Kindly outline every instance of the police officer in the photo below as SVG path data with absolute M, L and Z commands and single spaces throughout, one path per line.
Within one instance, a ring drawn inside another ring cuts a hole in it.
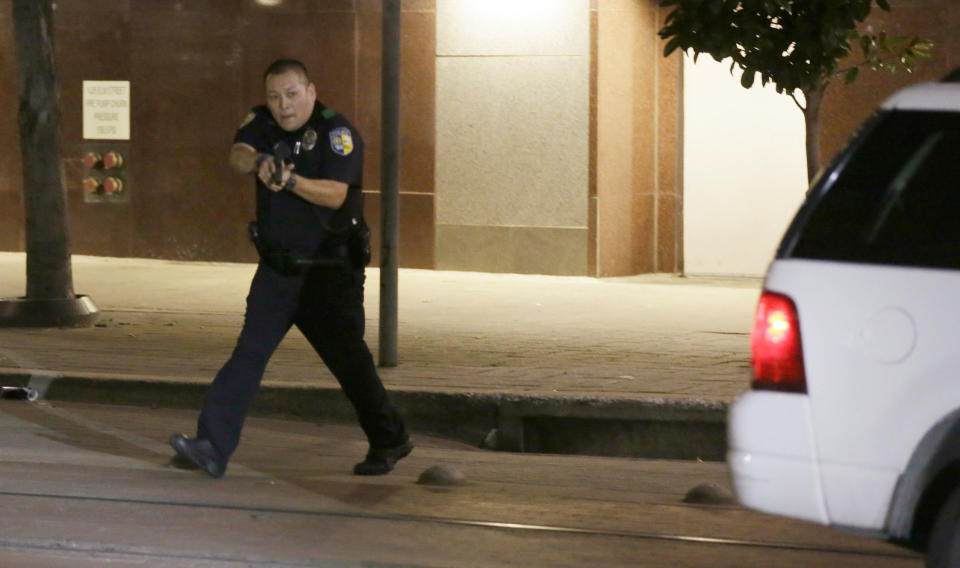
M 198 422 L 196 438 L 177 433 L 169 438 L 178 461 L 201 469 L 213 477 L 221 477 L 238 443 L 248 407 L 259 387 L 267 362 L 291 325 L 296 324 L 337 379 L 354 408 L 370 445 L 366 458 L 354 467 L 355 475 L 387 474 L 413 447 L 400 417 L 389 401 L 363 337 L 365 323 L 363 301 L 364 267 L 369 260 L 369 234 L 362 219 L 361 186 L 364 147 L 360 135 L 345 118 L 316 101 L 316 89 L 301 61 L 283 59 L 270 64 L 264 75 L 267 104 L 253 109 L 238 130 L 228 160 L 239 174 L 255 174 L 257 220 L 250 228 L 261 259 L 250 287 L 244 324 L 233 354 L 216 376 L 208 392 Z

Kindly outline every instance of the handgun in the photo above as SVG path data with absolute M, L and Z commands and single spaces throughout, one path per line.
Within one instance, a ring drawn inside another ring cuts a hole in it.
M 280 141 L 275 144 L 273 148 L 273 158 L 275 167 L 275 171 L 273 173 L 272 182 L 279 185 L 282 181 L 283 173 L 283 162 L 291 157 L 291 150 L 288 144 L 284 141 Z

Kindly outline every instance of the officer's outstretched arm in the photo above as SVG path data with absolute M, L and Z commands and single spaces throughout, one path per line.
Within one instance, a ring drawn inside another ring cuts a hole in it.
M 230 151 L 229 160 L 229 164 L 234 171 L 239 174 L 248 174 L 254 172 L 257 168 L 257 151 L 251 146 L 241 142 L 233 144 Z
M 348 184 L 342 182 L 326 179 L 313 179 L 294 174 L 292 164 L 286 164 L 280 183 L 274 183 L 272 177 L 274 169 L 273 160 L 263 160 L 258 168 L 257 160 L 258 154 L 253 147 L 239 141 L 232 146 L 229 157 L 229 162 L 233 170 L 240 174 L 248 174 L 256 171 L 266 187 L 273 191 L 289 190 L 311 203 L 332 209 L 338 209 L 345 201 L 348 190 Z M 295 181 L 290 182 L 291 178 Z
M 291 171 L 290 176 L 296 180 L 292 185 L 292 191 L 308 202 L 332 209 L 339 209 L 345 201 L 348 191 L 348 184 L 342 182 L 326 179 L 312 179 L 297 175 Z

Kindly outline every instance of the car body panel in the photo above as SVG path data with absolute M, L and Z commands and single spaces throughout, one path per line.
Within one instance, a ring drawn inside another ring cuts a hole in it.
M 960 349 L 955 345 L 956 327 L 960 321 L 960 300 L 954 300 L 960 287 L 960 272 L 943 270 L 790 259 L 773 262 L 764 287 L 792 297 L 797 305 L 815 442 L 829 515 L 833 523 L 880 530 L 886 516 L 884 508 L 889 502 L 897 480 L 923 435 L 955 408 L 960 400 L 960 381 L 952 380 L 954 369 L 960 368 Z M 874 506 L 860 506 L 869 500 Z
M 788 296 L 796 307 L 806 391 L 802 394 L 754 390 L 738 399 L 730 409 L 728 462 L 741 503 L 754 509 L 913 542 L 922 537 L 938 511 L 938 496 L 951 492 L 960 462 L 960 328 L 960 161 L 960 69 L 949 82 L 921 84 L 901 90 L 889 98 L 814 183 L 779 246 L 764 283 L 764 291 Z M 777 388 L 762 376 L 753 388 Z
M 732 472 L 736 494 L 743 505 L 757 510 L 827 524 L 828 520 L 823 500 L 810 417 L 809 398 L 800 394 L 765 391 L 750 391 L 740 396 L 731 408 L 728 424 L 729 447 L 727 461 Z
M 945 110 L 960 112 L 960 83 L 923 83 L 902 89 L 889 98 L 881 107 L 887 110 L 897 109 L 902 110 L 928 110 L 941 111 Z

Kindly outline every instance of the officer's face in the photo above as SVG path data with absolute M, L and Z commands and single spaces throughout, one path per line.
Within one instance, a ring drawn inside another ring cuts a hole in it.
M 266 76 L 266 93 L 267 105 L 274 119 L 283 130 L 290 131 L 295 131 L 305 124 L 312 114 L 316 98 L 315 85 L 311 83 L 301 73 L 291 70 L 280 74 Z

